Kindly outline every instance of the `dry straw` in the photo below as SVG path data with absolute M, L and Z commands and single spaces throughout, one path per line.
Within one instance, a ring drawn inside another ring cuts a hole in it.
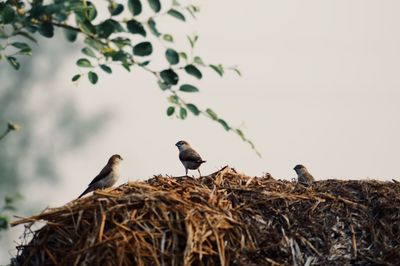
M 400 184 L 395 182 L 326 180 L 317 182 L 310 188 L 288 181 L 279 181 L 266 177 L 250 177 L 240 174 L 227 166 L 215 173 L 198 179 L 183 177 L 178 178 L 157 176 L 144 182 L 131 182 L 112 190 L 99 190 L 92 195 L 72 202 L 60 208 L 47 209 L 41 214 L 15 221 L 12 225 L 25 224 L 24 242 L 18 247 L 18 254 L 11 262 L 16 265 L 229 265 L 400 265 Z M 31 226 L 44 221 L 44 226 L 34 232 Z

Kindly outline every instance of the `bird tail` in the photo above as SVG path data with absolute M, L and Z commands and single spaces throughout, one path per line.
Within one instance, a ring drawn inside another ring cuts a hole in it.
M 78 198 L 78 199 L 82 197 L 84 195 L 92 191 L 93 189 L 90 185 Z
M 200 162 L 201 164 L 206 162 L 206 160 L 203 160 Z

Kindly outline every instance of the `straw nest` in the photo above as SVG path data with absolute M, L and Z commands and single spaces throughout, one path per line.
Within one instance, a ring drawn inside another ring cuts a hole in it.
M 294 182 L 277 180 L 267 177 L 251 177 L 240 174 L 226 166 L 220 171 L 198 179 L 156 176 L 144 182 L 130 182 L 112 190 L 98 190 L 91 196 L 76 200 L 60 208 L 47 209 L 41 214 L 16 221 L 12 225 L 25 224 L 24 243 L 17 247 L 19 253 L 11 262 L 15 265 L 213 265 L 399 265 L 400 257 L 400 184 L 396 182 L 326 180 L 317 182 L 310 188 Z M 45 225 L 36 231 L 32 230 L 32 225 L 44 220 Z

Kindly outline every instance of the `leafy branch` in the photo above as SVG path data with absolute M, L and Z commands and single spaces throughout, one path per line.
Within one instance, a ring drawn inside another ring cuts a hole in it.
M 232 71 L 240 76 L 241 74 L 237 67 L 227 67 L 220 64 L 205 64 L 201 57 L 195 54 L 195 46 L 198 40 L 198 35 L 187 36 L 191 51 L 177 51 L 174 47 L 175 38 L 172 34 L 160 32 L 157 22 L 159 17 L 170 17 L 186 24 L 189 14 L 194 20 L 200 7 L 190 4 L 183 7 L 178 0 L 174 0 L 168 5 L 162 5 L 160 0 L 128 0 L 123 4 L 113 0 L 107 0 L 108 17 L 95 23 L 98 13 L 97 9 L 100 3 L 83 0 L 54 0 L 47 4 L 42 0 L 25 1 L 17 0 L 10 0 L 0 3 L 0 39 L 6 40 L 0 46 L 0 62 L 4 60 L 17 70 L 21 67 L 16 57 L 33 54 L 29 43 L 37 43 L 34 34 L 39 34 L 47 38 L 52 38 L 56 28 L 62 29 L 68 41 L 73 42 L 77 40 L 79 36 L 83 39 L 84 46 L 81 50 L 83 57 L 75 61 L 81 72 L 74 75 L 72 81 L 77 82 L 85 75 L 92 84 L 96 84 L 99 80 L 98 70 L 111 75 L 116 64 L 129 71 L 134 67 L 140 68 L 155 76 L 160 89 L 169 93 L 168 98 L 171 104 L 167 110 L 167 115 L 171 116 L 179 109 L 178 119 L 186 119 L 189 110 L 194 116 L 202 115 L 222 125 L 225 130 L 233 132 L 250 145 L 255 152 L 260 155 L 251 141 L 246 137 L 241 129 L 233 127 L 220 117 L 210 108 L 200 109 L 195 104 L 186 102 L 181 94 L 199 92 L 199 88 L 191 84 L 181 84 L 181 76 L 186 75 L 197 80 L 203 79 L 203 69 L 209 68 L 223 78 L 227 71 Z M 153 60 L 152 55 L 158 45 L 164 50 L 165 60 L 165 66 L 161 69 L 154 69 L 151 64 Z M 145 15 L 143 3 L 147 2 L 151 15 Z M 16 36 L 26 38 L 28 42 L 12 41 Z

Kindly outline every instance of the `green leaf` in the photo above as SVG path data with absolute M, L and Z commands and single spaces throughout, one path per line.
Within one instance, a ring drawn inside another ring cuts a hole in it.
M 122 65 L 129 73 L 130 71 L 130 66 L 133 65 L 127 62 L 123 62 Z
M 14 199 L 10 196 L 5 196 L 5 205 L 9 205 L 13 203 L 14 201 Z
M 47 22 L 43 22 L 39 27 L 39 33 L 43 36 L 48 38 L 52 38 L 54 35 L 54 28 L 52 24 Z
M 161 4 L 159 0 L 148 0 L 148 2 L 152 10 L 157 13 L 161 10 Z
M 86 67 L 90 68 L 93 67 L 89 60 L 85 58 L 80 58 L 82 59 L 78 59 L 76 63 L 79 67 Z
M 236 133 L 240 136 L 242 140 L 245 140 L 244 134 L 240 129 L 236 129 Z
M 196 43 L 198 40 L 198 35 L 194 35 L 193 37 L 187 36 L 188 39 L 192 48 L 194 48 Z
M 97 16 L 97 12 L 96 7 L 90 2 L 88 1 L 86 2 L 87 6 L 85 9 L 85 15 L 86 19 L 90 20 L 88 21 L 93 21 Z
M 112 72 L 112 70 L 109 66 L 102 64 L 101 63 L 100 67 L 103 71 L 109 74 L 113 73 Z
M 192 85 L 188 84 L 183 84 L 185 85 L 181 85 L 179 90 L 183 92 L 199 92 L 199 89 Z
M 167 69 L 160 72 L 160 77 L 167 83 L 172 85 L 176 85 L 178 83 L 179 79 L 178 75 L 171 69 Z
M 15 34 L 20 35 L 26 38 L 35 43 L 37 43 L 37 41 L 32 35 L 28 33 L 23 31 L 20 31 Z
M 174 40 L 172 35 L 168 34 L 164 34 L 162 38 L 164 38 L 162 39 L 168 42 L 173 42 Z
M 128 0 L 128 8 L 132 15 L 135 16 L 139 15 L 142 11 L 142 5 L 140 1 L 138 0 Z
M 111 57 L 113 61 L 119 61 L 123 62 L 127 60 L 127 55 L 124 51 L 120 50 L 116 51 L 113 51 L 104 53 L 104 54 L 107 58 L 110 57 Z
M 149 19 L 148 22 L 147 22 L 153 35 L 156 35 L 154 36 L 159 37 L 161 34 L 157 29 L 155 21 L 153 19 Z
M 213 120 L 217 120 L 218 118 L 217 114 L 211 109 L 209 108 L 206 109 L 207 115 L 208 113 Z
M 117 47 L 121 49 L 122 48 L 126 46 L 131 46 L 131 40 L 127 38 L 118 37 L 111 40 L 116 46 L 117 44 Z
M 64 34 L 67 40 L 71 42 L 74 42 L 77 38 L 77 32 L 73 30 L 69 29 L 64 29 L 63 32 L 64 30 Z
M 96 34 L 96 28 L 92 25 L 90 21 L 86 20 L 82 20 L 84 21 L 79 21 L 78 24 L 83 32 L 88 34 L 92 34 L 92 35 Z
M 171 85 L 165 82 L 159 80 L 158 83 L 159 86 L 162 91 L 163 91 L 167 90 L 171 88 Z
M 0 230 L 4 230 L 8 228 L 8 224 L 9 222 L 7 217 L 5 216 L 0 216 Z
M 196 105 L 192 104 L 193 103 L 189 103 L 187 104 L 186 105 L 186 106 L 193 114 L 197 116 L 198 114 L 199 116 L 200 112 Z
M 15 57 L 10 56 L 6 56 L 7 61 L 8 61 L 15 70 L 18 70 L 20 68 L 20 64 Z
M 195 13 L 199 12 L 199 8 L 197 6 L 191 5 L 187 7 L 186 10 L 191 14 L 194 19 L 196 19 Z
M 81 76 L 80 74 L 77 74 L 73 76 L 72 79 L 73 82 L 77 81 Z
M 143 42 L 138 44 L 133 47 L 133 53 L 138 56 L 146 56 L 150 55 L 153 51 L 153 48 L 151 43 L 149 42 Z
M 108 48 L 108 46 L 104 45 L 101 43 L 97 41 L 96 40 L 89 37 L 86 37 L 84 41 L 84 43 L 93 48 L 96 50 L 101 50 L 99 51 L 106 49 L 104 48 Z
M 112 19 L 108 19 L 96 26 L 97 29 L 97 33 L 100 38 L 104 38 L 106 39 L 113 33 L 121 32 L 124 31 L 124 30 L 120 24 L 116 21 Z
M 7 125 L 7 130 L 13 131 L 17 131 L 20 130 L 21 126 L 18 124 L 10 122 L 8 122 Z M 19 197 L 20 196 L 18 192 L 15 196 Z M 11 199 L 13 200 L 12 197 Z
M 135 34 L 139 34 L 143 36 L 144 37 L 146 37 L 146 32 L 143 26 L 140 22 L 137 21 L 132 19 L 127 22 L 127 28 L 129 32 Z
M 184 52 L 180 52 L 179 54 L 181 58 L 183 58 L 186 62 L 188 58 L 186 53 Z
M 113 19 L 108 19 L 107 21 L 112 24 L 114 29 L 114 33 L 121 32 L 126 32 L 124 28 L 119 22 Z
M 30 48 L 28 44 L 21 42 L 14 42 L 9 45 L 11 45 L 17 48 L 21 49 Z
M 17 54 L 22 55 L 30 55 L 28 56 L 32 55 L 32 49 L 29 47 L 22 49 L 17 52 Z
M 185 108 L 181 107 L 180 110 L 180 118 L 184 120 L 187 116 L 187 110 Z
M 179 63 L 179 54 L 174 50 L 170 48 L 168 48 L 165 53 L 165 55 L 168 61 L 171 65 L 175 65 Z
M 98 80 L 98 77 L 96 73 L 92 71 L 89 71 L 88 76 L 89 81 L 93 84 L 96 84 Z
M 174 9 L 170 9 L 167 13 L 175 18 L 185 22 L 186 20 L 184 15 L 178 11 Z
M 151 61 L 148 60 L 143 62 L 138 63 L 139 66 L 147 66 Z
M 237 74 L 237 75 L 241 77 L 242 75 L 242 74 L 239 69 L 235 68 L 233 68 L 233 72 L 234 70 Z
M 169 106 L 166 112 L 168 116 L 174 115 L 173 114 L 175 111 L 175 107 L 173 106 Z
M 202 74 L 198 68 L 193 65 L 188 65 L 184 68 L 186 72 L 186 73 L 195 77 L 198 79 L 201 79 L 202 78 Z
M 194 63 L 199 64 L 197 65 L 205 66 L 205 65 L 203 61 L 199 56 L 195 56 L 194 59 Z
M 228 131 L 232 128 L 226 123 L 227 122 L 222 119 L 218 119 L 218 122 L 223 126 L 226 131 Z
M 87 47 L 84 47 L 81 51 L 82 53 L 90 57 L 97 58 L 94 52 L 91 48 Z
M 15 43 L 11 43 L 11 45 L 19 49 L 20 49 L 17 53 L 17 54 L 26 55 L 30 55 L 32 54 L 32 50 L 28 44 L 21 42 L 13 42 Z
M 108 9 L 110 13 L 112 16 L 116 16 L 122 13 L 124 9 L 124 6 L 121 4 L 117 4 L 113 2 L 114 3 L 111 3 L 108 7 Z
M 1 12 L 1 17 L 2 24 L 8 24 L 12 22 L 13 22 L 16 17 L 16 13 L 14 9 L 12 8 L 10 4 L 6 4 L 2 11 Z
M 168 97 L 169 102 L 173 104 L 179 104 L 179 99 L 176 95 L 172 95 Z
M 43 4 L 44 3 L 39 3 L 37 4 L 33 4 L 32 7 L 29 12 L 31 17 L 37 18 L 43 15 L 44 15 L 45 7 Z M 40 1 L 42 2 L 44 1 Z
M 219 64 L 220 65 L 216 65 L 210 64 L 209 67 L 210 67 L 222 77 L 224 73 L 224 71 L 223 66 Z

